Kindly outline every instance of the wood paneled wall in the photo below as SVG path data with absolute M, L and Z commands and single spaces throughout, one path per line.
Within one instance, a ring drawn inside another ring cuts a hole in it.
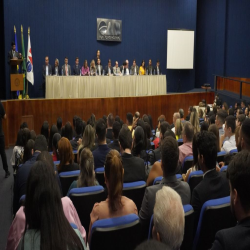
M 217 89 L 220 90 L 226 90 L 235 93 L 240 94 L 240 82 L 223 78 L 221 77 L 217 77 Z M 245 96 L 249 96 L 250 98 L 250 84 L 244 83 L 242 83 L 242 95 Z M 249 82 L 250 82 L 250 78 L 245 78 L 233 77 L 229 77 L 236 80 L 244 81 Z
M 113 115 L 119 115 L 125 123 L 126 117 L 126 113 L 129 112 L 133 113 L 138 110 L 141 114 L 149 114 L 152 116 L 154 128 L 157 124 L 157 119 L 161 114 L 165 115 L 168 122 L 172 124 L 172 119 L 173 113 L 178 111 L 180 107 L 183 108 L 186 116 L 187 114 L 188 107 L 192 105 L 197 105 L 203 99 L 207 98 L 207 103 L 212 103 L 214 99 L 214 92 L 208 92 L 206 97 L 205 92 L 200 93 L 172 94 L 159 96 L 141 97 L 104 98 L 82 99 L 55 99 L 51 100 L 45 99 L 23 100 L 12 100 L 3 102 L 4 107 L 7 115 L 7 120 L 2 122 L 6 140 L 5 141 L 7 147 L 15 144 L 17 135 L 23 116 L 34 116 L 34 129 L 37 134 L 39 134 L 43 121 L 48 121 L 50 125 L 55 124 L 59 116 L 62 117 L 63 123 L 64 124 L 68 121 L 72 122 L 74 114 L 80 116 L 83 120 L 87 121 L 91 114 L 94 113 L 97 119 L 102 117 L 105 114 L 113 113 Z

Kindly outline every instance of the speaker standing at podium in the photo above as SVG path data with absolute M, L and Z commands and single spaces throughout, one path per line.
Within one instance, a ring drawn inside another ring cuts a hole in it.
M 15 42 L 12 42 L 11 44 L 12 48 L 8 53 L 8 63 L 10 66 L 10 74 L 18 74 L 17 66 L 15 65 L 16 66 L 11 66 L 10 64 L 10 60 L 15 59 L 21 59 L 22 57 L 21 53 L 18 53 L 18 51 L 16 51 L 16 47 Z M 17 97 L 16 91 L 13 91 L 12 94 L 12 98 L 14 99 L 18 98 Z

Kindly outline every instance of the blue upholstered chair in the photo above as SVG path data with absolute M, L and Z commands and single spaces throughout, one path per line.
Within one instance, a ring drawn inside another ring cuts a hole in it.
M 190 173 L 188 177 L 188 182 L 190 187 L 191 195 L 193 190 L 199 183 L 200 183 L 203 178 L 203 171 L 199 170 L 200 171 L 194 171 Z
M 73 171 L 63 172 L 59 174 L 59 178 L 61 183 L 61 185 L 63 196 L 66 196 L 69 188 L 73 181 L 77 179 L 80 174 L 80 170 L 77 170 Z
M 178 139 L 177 142 L 178 142 L 178 146 L 182 145 L 183 143 L 183 139 Z
M 138 216 L 134 214 L 131 214 L 123 216 L 114 218 L 98 220 L 93 223 L 91 231 L 91 238 L 89 243 L 90 245 L 90 250 L 104 249 L 115 250 L 120 249 L 118 250 L 123 250 L 134 249 L 141 242 L 141 238 L 140 234 L 141 230 L 141 227 Z
M 200 217 L 193 244 L 193 250 L 206 249 L 210 249 L 214 240 L 216 234 L 219 230 L 236 226 L 236 220 L 233 216 L 231 212 L 230 205 L 230 196 L 222 198 L 207 201 L 203 205 L 200 213 Z
M 235 154 L 239 153 L 238 152 L 238 150 L 236 149 L 234 149 L 229 152 L 229 153 L 234 155 Z
M 89 187 L 75 188 L 70 190 L 68 195 L 69 197 L 72 201 L 76 209 L 82 224 L 85 229 L 87 234 L 88 234 L 89 227 L 90 221 L 90 214 L 92 210 L 95 203 L 100 202 L 106 199 L 106 194 L 105 196 L 104 188 L 101 186 L 93 186 Z
M 224 151 L 220 151 L 222 152 L 218 152 L 217 155 L 217 162 L 219 162 L 224 161 L 224 157 L 227 153 Z
M 220 172 L 226 172 L 228 167 L 228 165 L 223 166 L 220 170 Z
M 95 169 L 95 173 L 97 181 L 98 181 L 101 186 L 106 187 L 104 177 L 104 167 L 99 167 Z
M 182 173 L 186 174 L 187 170 L 193 166 L 193 157 L 192 155 L 190 156 L 185 157 L 185 158 L 182 164 Z
M 155 178 L 153 184 L 154 185 L 156 185 L 160 183 L 163 178 L 163 176 L 159 176 Z M 176 178 L 179 180 L 182 180 L 182 175 L 180 174 L 176 174 Z

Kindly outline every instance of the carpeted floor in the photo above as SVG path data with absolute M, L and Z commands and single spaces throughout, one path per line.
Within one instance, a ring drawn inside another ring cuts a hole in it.
M 8 233 L 12 220 L 12 209 L 13 189 L 14 181 L 13 174 L 13 170 L 10 163 L 10 160 L 13 148 L 9 148 L 6 152 L 8 165 L 9 166 L 9 170 L 11 174 L 9 178 L 5 179 L 5 172 L 3 169 L 2 161 L 1 160 L 1 155 L 0 158 L 0 250 L 4 250 L 6 246 L 7 237 Z

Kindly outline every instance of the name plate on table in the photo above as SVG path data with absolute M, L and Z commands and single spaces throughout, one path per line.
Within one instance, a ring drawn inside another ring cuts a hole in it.
M 110 41 L 121 42 L 122 40 L 122 21 L 120 20 L 111 19 L 97 18 L 97 40 L 106 41 Z

